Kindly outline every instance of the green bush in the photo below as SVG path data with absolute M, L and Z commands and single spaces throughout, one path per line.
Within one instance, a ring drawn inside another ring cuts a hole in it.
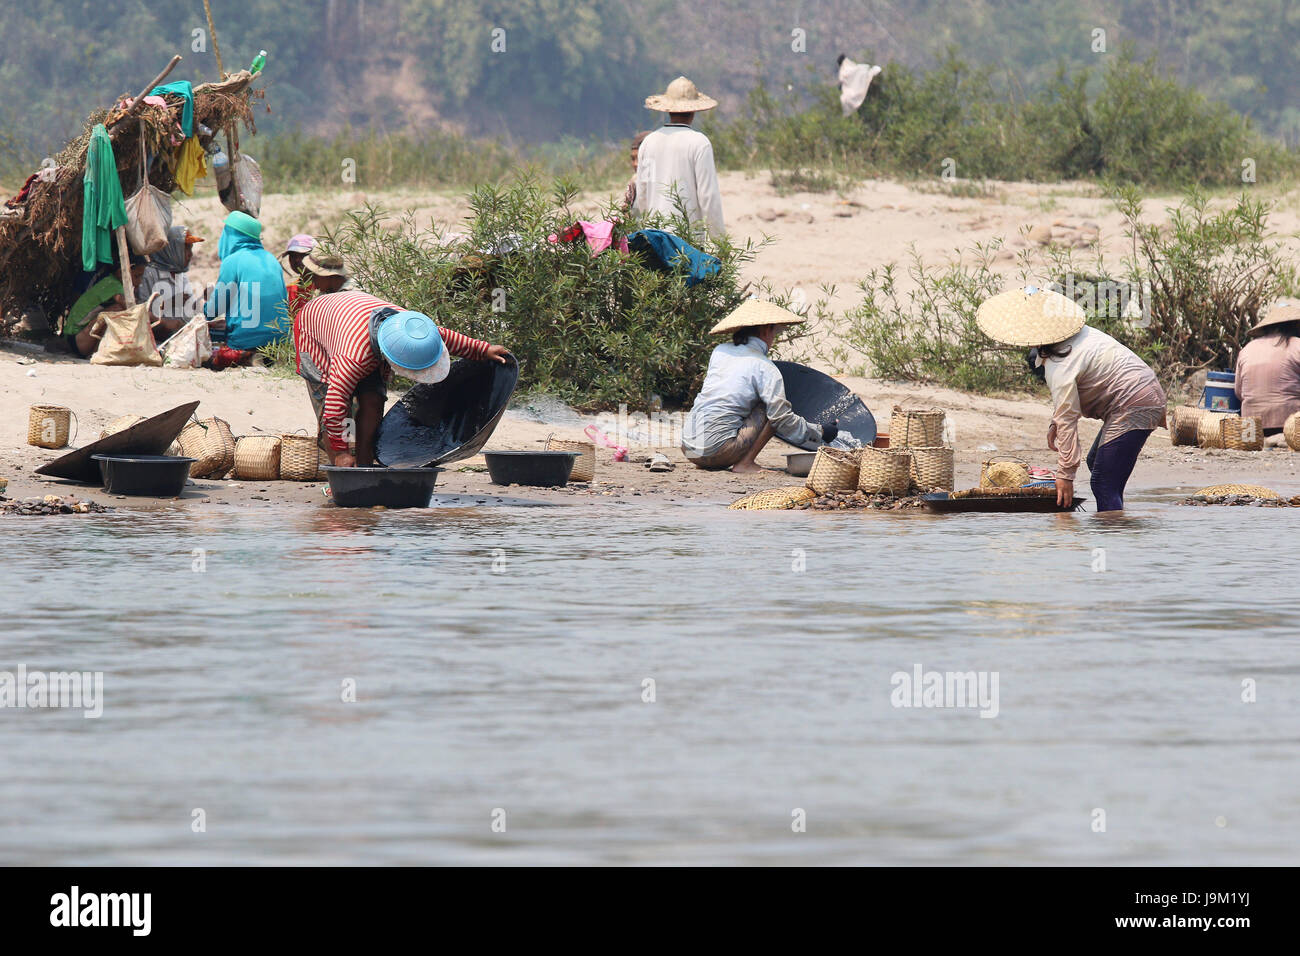
M 1104 68 L 1068 72 L 1062 67 L 1048 85 L 1028 94 L 992 67 L 973 68 L 952 49 L 929 71 L 892 65 L 876 78 L 864 103 L 854 116 L 842 117 L 836 88 L 820 80 L 782 102 L 761 85 L 752 92 L 740 117 L 731 123 L 709 127 L 719 164 L 735 168 L 767 167 L 794 172 L 822 168 L 850 175 L 885 175 L 1042 181 L 1087 178 L 1153 186 L 1240 185 L 1244 160 L 1254 161 L 1257 177 L 1291 176 L 1300 168 L 1296 154 L 1256 134 L 1246 118 L 1168 76 L 1153 59 L 1142 60 L 1127 46 Z
M 1070 296 L 1087 312 L 1089 324 L 1118 338 L 1148 362 L 1167 383 L 1177 384 L 1192 370 L 1232 367 L 1248 330 L 1268 303 L 1280 295 L 1295 295 L 1297 276 L 1267 224 L 1269 206 L 1243 195 L 1227 208 L 1212 209 L 1203 193 L 1193 190 L 1171 212 L 1166 228 L 1142 222 L 1142 203 L 1134 187 L 1114 190 L 1134 252 L 1114 269 L 1095 251 L 1080 263 L 1071 249 L 1053 246 L 1023 250 L 1018 257 L 1019 282 L 1051 288 Z M 914 288 L 902 295 L 895 264 L 871 271 L 859 285 L 864 299 L 844 315 L 841 332 L 844 343 L 866 356 L 878 376 L 984 392 L 1031 389 L 1021 349 L 998 345 L 983 335 L 974 320 L 981 301 L 1014 283 L 991 267 L 1002 241 L 975 245 L 966 255 L 939 266 L 926 266 L 914 252 L 907 272 Z
M 377 296 L 428 314 L 445 327 L 506 346 L 520 359 L 522 388 L 553 394 L 581 409 L 610 408 L 622 402 L 645 408 L 655 394 L 669 407 L 686 404 L 699 389 L 712 344 L 707 330 L 744 299 L 738 270 L 753 258 L 763 244 L 734 245 L 726 237 L 714 242 L 697 236 L 692 242 L 721 260 L 719 275 L 690 287 L 681 273 L 652 271 L 635 258 L 612 249 L 593 257 L 586 242 L 550 243 L 546 237 L 567 230 L 580 216 L 572 208 L 577 189 L 560 182 L 549 195 L 534 179 L 526 178 L 507 186 L 481 185 L 469 197 L 471 213 L 463 236 L 447 242 L 417 227 L 411 216 L 395 221 L 373 206 L 353 213 L 324 242 L 344 256 L 358 285 Z M 680 218 L 673 223 L 679 234 L 688 235 L 688 225 Z M 640 228 L 640 221 L 619 226 L 624 233 Z

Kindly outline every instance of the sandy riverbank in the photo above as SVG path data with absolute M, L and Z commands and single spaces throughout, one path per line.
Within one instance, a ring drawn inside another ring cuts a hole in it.
M 200 416 L 214 415 L 229 420 L 236 435 L 285 432 L 315 427 L 303 384 L 265 370 L 241 369 L 223 371 L 97 367 L 63 357 L 43 357 L 3 346 L 0 355 L 0 477 L 9 478 L 9 497 L 70 493 L 117 507 L 156 507 L 155 501 L 114 499 L 97 489 L 52 481 L 33 474 L 35 468 L 63 453 L 26 445 L 28 407 L 36 402 L 66 405 L 77 413 L 76 447 L 96 438 L 107 423 L 124 414 L 155 414 L 186 401 L 200 400 Z M 994 454 L 1015 453 L 1050 468 L 1055 458 L 1043 441 L 1049 417 L 1047 396 L 1017 400 L 975 396 L 953 391 L 850 378 L 843 381 L 863 398 L 885 428 L 895 402 L 946 408 L 955 431 L 958 487 L 969 487 L 977 482 L 980 462 Z M 777 470 L 743 476 L 699 471 L 684 460 L 679 449 L 668 445 L 657 448 L 677 464 L 673 471 L 653 474 L 638 462 L 615 463 L 609 449 L 599 449 L 596 478 L 591 486 L 560 489 L 502 489 L 489 482 L 481 457 L 454 464 L 439 480 L 440 493 L 512 494 L 540 500 L 637 499 L 668 504 L 693 501 L 724 504 L 751 491 L 803 482 Z M 1131 489 L 1193 489 L 1228 481 L 1257 482 L 1289 494 L 1300 492 L 1300 455 L 1281 448 L 1257 453 L 1172 448 L 1166 430 L 1154 433 L 1130 483 Z M 197 480 L 179 503 L 189 508 L 224 507 L 257 508 L 288 504 L 313 507 L 325 503 L 316 483 Z M 593 421 L 612 428 L 610 419 L 579 417 L 561 410 L 523 406 L 509 412 L 489 443 L 489 448 L 540 449 L 548 436 L 581 439 L 583 425 Z M 773 469 L 783 468 L 787 447 L 775 441 L 760 457 L 760 463 Z M 1085 422 L 1083 437 L 1090 442 L 1098 424 Z M 633 458 L 648 455 L 651 447 L 633 447 Z M 1081 471 L 1080 494 L 1089 495 Z

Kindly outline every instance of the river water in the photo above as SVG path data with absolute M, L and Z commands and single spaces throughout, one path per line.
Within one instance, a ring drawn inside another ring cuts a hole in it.
M 1293 863 L 1300 838 L 1300 605 L 1295 510 L 1175 507 L 1153 492 L 1119 516 L 945 516 L 727 512 L 716 505 L 474 506 L 407 512 L 182 510 L 69 518 L 0 520 L 3 671 L 103 671 L 102 717 L 70 709 L 0 709 L 0 862 L 29 864 L 810 863 Z M 897 706 L 916 672 L 973 672 L 986 683 L 985 706 Z

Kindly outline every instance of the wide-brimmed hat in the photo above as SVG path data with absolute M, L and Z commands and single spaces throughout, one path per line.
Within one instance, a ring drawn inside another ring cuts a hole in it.
M 1272 304 L 1261 320 L 1251 327 L 1248 334 L 1254 335 L 1270 327 L 1292 322 L 1300 322 L 1300 304 L 1290 300 L 1280 300 Z
M 668 84 L 665 93 L 650 96 L 645 101 L 645 108 L 657 111 L 679 113 L 706 111 L 717 106 L 717 101 L 699 92 L 694 83 L 684 76 L 680 76 Z
M 983 302 L 977 310 L 976 320 L 979 327 L 988 337 L 1002 344 L 1025 347 L 1055 344 L 1070 338 L 1081 330 L 1086 323 L 1086 312 L 1070 298 L 1054 291 L 1028 286 L 993 296 Z
M 384 318 L 379 324 L 376 337 L 380 352 L 398 374 L 418 382 L 432 384 L 442 381 L 450 371 L 450 358 L 436 323 L 426 315 L 412 311 L 401 311 Z
M 726 317 L 720 321 L 710 330 L 710 334 L 723 334 L 750 327 L 773 325 L 792 325 L 803 324 L 806 320 L 802 317 L 772 303 L 755 299 L 748 299 Z
M 304 258 L 303 268 L 318 276 L 331 276 L 348 277 L 344 261 L 341 257 L 313 251 Z
M 292 253 L 308 253 L 312 252 L 316 245 L 316 240 L 311 235 L 305 234 L 297 234 L 289 239 L 285 249 L 278 258 L 282 259 Z

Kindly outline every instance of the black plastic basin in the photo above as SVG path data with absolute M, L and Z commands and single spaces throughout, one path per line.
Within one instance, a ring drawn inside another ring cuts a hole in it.
M 425 508 L 429 505 L 440 468 L 404 468 L 324 466 L 334 503 L 341 507 Z
M 156 455 L 117 456 L 96 454 L 91 457 L 99 464 L 104 489 L 111 494 L 173 498 L 182 495 L 189 474 L 190 465 L 197 460 L 193 458 Z
M 562 486 L 568 483 L 578 452 L 532 451 L 489 451 L 484 454 L 492 483 L 503 485 L 515 484 L 541 487 Z

